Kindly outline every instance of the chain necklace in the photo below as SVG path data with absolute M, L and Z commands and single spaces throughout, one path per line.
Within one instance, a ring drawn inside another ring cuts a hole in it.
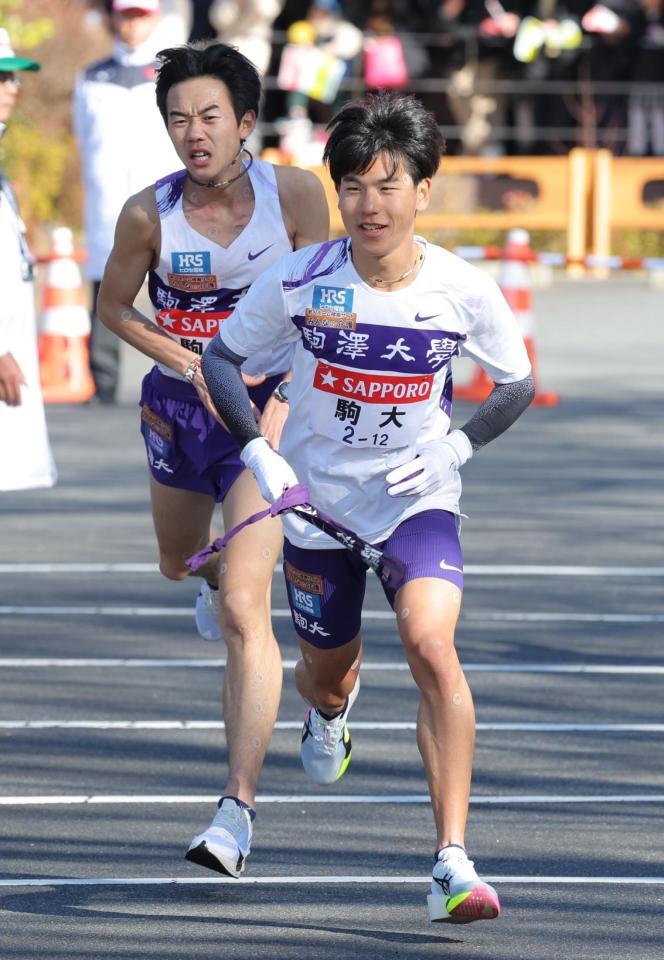
M 401 282 L 413 274 L 420 267 L 424 257 L 424 253 L 418 244 L 418 252 L 412 266 L 400 276 L 394 279 L 385 279 L 377 277 L 373 277 L 369 278 L 368 283 L 375 285 L 393 285 Z
M 253 163 L 253 156 L 249 150 L 242 145 L 239 151 L 229 165 L 233 165 L 244 152 L 249 156 L 249 162 L 245 165 L 243 165 L 241 170 L 238 174 L 231 178 L 223 181 L 216 181 L 212 180 L 204 182 L 195 179 L 189 171 L 187 171 L 187 176 L 196 186 L 208 188 L 224 188 L 243 177 L 248 171 Z

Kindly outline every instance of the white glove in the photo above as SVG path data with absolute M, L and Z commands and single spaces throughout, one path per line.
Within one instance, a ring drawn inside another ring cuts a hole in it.
M 266 438 L 261 436 L 254 439 L 247 443 L 240 453 L 240 457 L 245 466 L 252 471 L 258 484 L 262 496 L 268 503 L 272 503 L 280 497 L 286 489 L 297 484 L 298 480 L 294 472 L 286 460 L 271 448 Z
M 452 431 L 442 439 L 430 442 L 419 447 L 417 457 L 387 473 L 388 494 L 392 496 L 407 496 L 427 494 L 449 483 L 461 466 L 471 458 L 473 452 L 469 437 L 462 431 L 457 429 Z

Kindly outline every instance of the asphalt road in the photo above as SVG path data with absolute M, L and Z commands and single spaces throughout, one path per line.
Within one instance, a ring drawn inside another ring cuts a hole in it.
M 464 548 L 468 573 L 458 644 L 477 703 L 478 735 L 468 845 L 478 868 L 499 890 L 503 911 L 499 920 L 459 927 L 429 925 L 425 899 L 434 835 L 413 728 L 418 700 L 379 584 L 371 577 L 365 607 L 366 660 L 361 694 L 351 716 L 354 761 L 342 782 L 324 790 L 306 780 L 297 753 L 303 707 L 292 683 L 293 644 L 280 575 L 274 580 L 274 621 L 285 659 L 285 683 L 279 720 L 262 779 L 254 845 L 243 882 L 224 882 L 183 860 L 190 839 L 210 820 L 225 770 L 219 699 L 224 646 L 199 640 L 193 622 L 194 583 L 168 584 L 157 574 L 143 454 L 134 407 L 143 361 L 125 354 L 121 405 L 111 408 L 50 407 L 47 416 L 61 480 L 54 489 L 0 496 L 0 957 L 4 960 L 176 960 L 255 960 L 360 960 L 441 957 L 496 960 L 660 960 L 664 953 L 663 737 L 664 509 L 662 418 L 662 293 L 638 280 L 616 277 L 610 282 L 558 282 L 536 294 L 541 380 L 562 395 L 558 408 L 530 410 L 514 428 L 464 467 Z M 459 403 L 454 420 L 462 424 L 471 407 Z

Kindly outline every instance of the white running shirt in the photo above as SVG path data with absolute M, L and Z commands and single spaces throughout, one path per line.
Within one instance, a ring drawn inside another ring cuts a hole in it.
M 296 342 L 289 398 L 291 407 L 279 449 L 310 492 L 311 502 L 374 544 L 386 539 L 404 519 L 428 509 L 442 509 L 458 513 L 461 484 L 458 475 L 446 486 L 424 496 L 391 497 L 387 494 L 386 473 L 415 457 L 419 445 L 444 436 L 449 431 L 452 401 L 451 359 L 462 352 L 477 361 L 498 384 L 517 381 L 529 376 L 530 364 L 518 326 L 497 284 L 485 273 L 451 253 L 418 237 L 425 253 L 424 263 L 412 284 L 393 293 L 373 289 L 360 278 L 352 263 L 349 238 L 311 246 L 290 254 L 257 280 L 219 333 L 224 345 L 241 357 L 283 342 Z M 287 513 L 283 518 L 287 538 L 297 546 L 322 549 L 340 547 L 327 535 Z

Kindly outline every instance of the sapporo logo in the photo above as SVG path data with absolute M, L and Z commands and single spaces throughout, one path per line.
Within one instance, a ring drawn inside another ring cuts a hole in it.
M 172 266 L 172 271 L 176 274 L 211 274 L 211 257 L 209 251 L 197 251 L 195 252 L 174 252 L 171 254 Z

